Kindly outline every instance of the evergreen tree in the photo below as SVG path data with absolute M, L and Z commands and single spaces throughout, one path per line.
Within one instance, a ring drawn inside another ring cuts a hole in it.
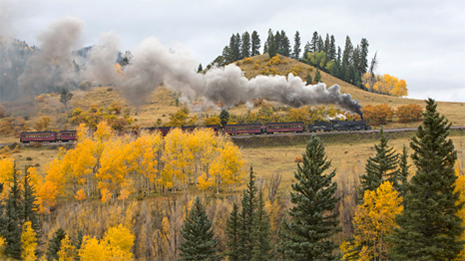
M 223 53 L 223 56 L 225 56 L 226 60 L 229 61 L 228 57 L 229 58 L 233 61 L 232 62 L 236 61 L 240 59 L 240 38 L 239 34 L 236 35 L 234 34 L 233 33 L 230 39 L 229 50 L 230 48 L 230 53 L 227 54 L 228 58 L 226 58 L 226 57 Z M 224 49 L 223 52 L 224 54 Z M 227 51 L 229 51 L 228 49 Z
M 344 50 L 342 55 L 342 59 L 341 74 L 343 76 L 343 80 L 349 82 L 350 78 L 349 68 L 351 64 L 352 54 L 353 50 L 353 46 L 349 37 L 347 35 Z
M 405 208 L 401 215 L 397 216 L 396 221 L 399 227 L 391 238 L 394 245 L 391 251 L 391 259 L 396 260 L 454 260 L 463 248 L 464 241 L 460 239 L 464 229 L 461 225 L 462 221 L 457 212 L 463 208 L 464 203 L 459 201 L 459 191 L 454 192 L 456 177 L 454 170 L 454 166 L 457 156 L 452 140 L 448 139 L 451 123 L 437 112 L 437 105 L 434 100 L 428 98 L 425 112 L 423 114 L 423 123 L 418 128 L 415 136 L 410 144 L 414 152 L 412 159 L 417 169 L 415 174 L 410 180 L 407 193 L 404 198 Z
M 324 52 L 328 55 L 329 55 L 330 49 L 330 39 L 328 34 L 326 34 L 326 37 L 324 43 Z
M 247 185 L 247 189 L 244 190 L 242 201 L 242 210 L 240 214 L 240 221 L 241 223 L 239 237 L 239 243 L 238 250 L 240 254 L 239 259 L 245 261 L 251 259 L 254 246 L 253 229 L 256 224 L 257 199 L 257 189 L 255 186 L 255 178 L 252 167 L 250 169 L 249 183 Z
M 360 45 L 360 58 L 358 66 L 358 68 L 360 75 L 362 75 L 367 72 L 368 66 L 368 61 L 367 59 L 369 42 L 364 38 L 362 38 Z
M 398 179 L 399 174 L 398 167 L 399 156 L 393 147 L 388 147 L 388 139 L 384 133 L 383 128 L 381 128 L 380 133 L 380 143 L 374 146 L 375 147 L 376 155 L 368 159 L 365 168 L 365 173 L 360 176 L 360 195 L 363 197 L 365 191 L 368 190 L 375 191 L 384 181 L 388 180 L 392 183 L 394 187 L 397 191 L 399 186 Z
M 330 60 L 332 60 L 336 59 L 336 50 L 335 39 L 334 35 L 331 35 L 330 42 L 329 52 L 328 55 Z
M 12 185 L 8 194 L 8 198 L 6 202 L 5 211 L 6 224 L 3 224 L 3 230 L 1 234 L 5 239 L 7 245 L 5 249 L 5 253 L 7 256 L 19 259 L 21 258 L 21 242 L 22 224 L 21 213 L 23 208 L 23 204 L 21 198 L 22 191 L 18 183 L 19 179 L 19 175 L 16 170 L 16 165 L 14 165 L 13 170 L 11 177 Z
M 320 52 L 323 51 L 323 53 L 325 48 L 323 40 L 321 36 L 319 36 L 318 39 L 317 48 L 317 52 Z
M 261 42 L 258 34 L 255 30 L 252 34 L 251 54 L 251 56 L 255 56 L 260 54 L 259 50 L 261 46 Z
M 333 66 L 331 68 L 330 74 L 335 77 L 339 78 L 340 76 L 340 64 L 337 59 L 333 62 Z
M 267 39 L 264 46 L 264 53 L 269 53 L 269 48 L 272 42 L 274 41 L 274 37 L 273 32 L 270 27 L 269 31 L 268 29 L 268 34 Z
M 61 245 L 62 240 L 64 239 L 66 235 L 65 231 L 61 228 L 59 228 L 55 233 L 55 235 L 49 240 L 49 244 L 47 249 L 46 256 L 48 261 L 49 261 L 59 260 L 58 253 L 60 251 Z
M 276 44 L 277 52 L 278 54 L 282 54 L 281 51 L 282 53 L 282 48 L 283 42 L 282 44 L 282 39 L 281 35 L 279 31 L 277 31 L 274 37 L 274 41 Z
M 23 188 L 23 201 L 21 213 L 21 217 L 22 223 L 29 221 L 31 222 L 31 226 L 36 234 L 38 239 L 40 239 L 42 235 L 42 225 L 38 216 L 37 212 L 36 212 L 39 206 L 35 203 L 37 199 L 35 195 L 35 190 L 30 181 L 30 174 L 28 171 L 28 165 L 25 169 Z
M 311 40 L 311 43 L 310 48 L 311 52 L 317 52 L 318 50 L 318 33 L 316 30 L 313 34 L 313 36 Z
M 235 62 L 234 57 L 232 49 L 228 46 L 225 46 L 223 50 L 221 58 L 219 56 L 213 63 L 218 63 L 218 66 L 223 66 L 230 63 Z
M 180 258 L 178 260 L 194 261 L 199 260 L 218 260 L 219 258 L 217 254 L 216 255 L 218 242 L 214 238 L 214 234 L 212 226 L 212 222 L 208 217 L 199 197 L 197 197 L 184 222 L 181 232 L 181 242 L 179 246 L 180 254 L 179 253 Z
M 241 222 L 240 224 L 240 219 L 238 211 L 238 207 L 234 202 L 232 212 L 231 212 L 229 220 L 227 221 L 225 233 L 228 239 L 227 244 L 229 251 L 227 251 L 228 260 L 233 261 L 240 261 L 239 257 L 240 255 L 239 250 L 240 228 Z
M 251 42 L 250 41 L 250 35 L 246 30 L 246 32 L 242 34 L 242 43 L 241 54 L 242 58 L 250 57 Z
M 313 83 L 312 76 L 309 74 L 307 74 L 306 79 L 306 85 L 311 85 Z
M 314 79 L 315 82 L 319 83 L 321 80 L 321 74 L 319 69 L 317 67 L 316 69 Z
M 201 62 L 198 67 L 197 73 L 199 73 L 203 72 L 203 68 Z
M 235 39 L 235 45 L 234 43 L 235 48 L 233 50 L 234 58 L 235 56 L 235 61 L 239 60 L 243 58 L 243 56 L 241 52 L 241 44 L 242 46 L 241 38 L 239 34 L 240 33 L 237 33 L 234 39 Z
M 263 198 L 262 192 L 260 192 L 257 204 L 257 208 L 255 224 L 253 228 L 253 232 L 252 237 L 254 243 L 254 247 L 252 251 L 252 261 L 264 261 L 270 259 L 270 253 L 272 249 L 271 240 L 270 224 L 268 215 L 264 209 L 265 205 Z
M 360 62 L 360 48 L 357 44 L 357 47 L 353 50 L 352 57 L 352 65 L 354 68 L 353 76 L 352 77 L 354 84 L 356 83 L 356 79 L 358 78 L 359 79 L 361 78 L 361 74 L 358 68 L 359 68 Z
M 400 168 L 399 173 L 399 177 L 398 182 L 399 180 L 398 189 L 399 194 L 403 199 L 405 196 L 407 191 L 408 177 L 409 173 L 408 168 L 409 170 L 410 165 L 408 165 L 408 159 L 407 149 L 405 145 L 403 147 L 402 153 L 400 156 L 400 161 L 399 166 Z
M 228 123 L 230 116 L 229 112 L 227 110 L 223 109 L 220 113 L 219 117 L 221 121 L 221 124 L 223 127 Z
M 305 60 L 309 57 L 307 57 L 309 52 L 311 52 L 311 45 L 307 40 L 307 43 L 305 44 L 302 56 L 303 61 L 304 60 Z
M 297 180 L 292 186 L 291 201 L 294 205 L 287 213 L 293 218 L 289 223 L 284 221 L 278 234 L 280 239 L 278 250 L 284 254 L 285 258 L 293 260 L 334 260 L 333 250 L 338 246 L 329 239 L 335 234 L 341 230 L 338 219 L 338 213 L 336 206 L 340 199 L 335 196 L 338 184 L 332 181 L 336 174 L 334 170 L 328 174 L 323 173 L 329 169 L 331 162 L 327 160 L 322 142 L 313 134 L 307 145 L 306 150 L 302 157 L 303 162 L 297 166 L 297 171 L 294 175 Z
M 297 60 L 301 57 L 300 56 L 301 48 L 300 50 L 301 42 L 300 34 L 297 30 L 294 37 L 294 38 L 293 59 Z
M 289 38 L 288 38 L 283 30 L 281 32 L 280 39 L 279 54 L 284 55 L 282 56 L 290 57 L 291 53 L 291 47 Z

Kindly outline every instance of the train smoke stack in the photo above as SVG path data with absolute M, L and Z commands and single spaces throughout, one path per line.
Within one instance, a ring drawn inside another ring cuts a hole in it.
M 142 43 L 135 52 L 130 65 L 126 66 L 123 75 L 117 75 L 111 80 L 113 85 L 120 87 L 127 100 L 134 105 L 139 105 L 145 102 L 151 95 L 154 89 L 162 83 L 173 90 L 181 91 L 187 96 L 193 97 L 196 92 L 200 94 L 214 105 L 219 101 L 227 108 L 239 103 L 261 98 L 277 101 L 289 106 L 297 108 L 306 105 L 335 104 L 346 110 L 361 114 L 361 105 L 355 100 L 351 99 L 350 94 L 341 94 L 339 85 L 335 85 L 328 88 L 322 83 L 312 86 L 306 86 L 302 79 L 291 74 L 287 78 L 283 76 L 258 76 L 249 80 L 244 75 L 240 68 L 234 65 L 218 68 L 212 68 L 204 74 L 195 73 L 198 63 L 189 56 L 187 52 L 178 49 L 174 53 L 165 48 L 156 38 L 149 38 Z M 109 64 L 94 57 L 102 56 L 98 49 L 102 52 L 112 50 L 115 56 L 117 51 L 115 43 L 104 47 L 99 47 L 92 51 L 91 58 L 94 67 L 102 71 L 108 71 Z M 93 80 L 103 83 L 109 80 L 108 74 L 102 73 L 96 73 Z M 102 38 L 101 43 L 109 42 Z

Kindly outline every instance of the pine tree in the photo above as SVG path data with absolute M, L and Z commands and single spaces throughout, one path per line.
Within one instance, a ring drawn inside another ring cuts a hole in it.
M 260 52 L 259 50 L 261 46 L 261 42 L 258 34 L 255 30 L 252 34 L 251 54 L 251 56 L 255 56 L 260 54 Z
M 212 226 L 212 222 L 208 217 L 199 197 L 197 197 L 184 222 L 181 232 L 182 239 L 179 248 L 180 252 L 178 260 L 188 260 L 192 261 L 197 260 L 215 260 L 219 259 L 217 253 L 217 241 L 214 237 L 214 234 Z
M 243 58 L 243 56 L 241 52 L 241 47 L 242 43 L 241 38 L 239 34 L 240 33 L 237 33 L 234 39 L 235 39 L 235 45 L 234 43 L 235 49 L 234 47 L 233 52 L 235 59 L 235 61 L 239 60 Z
M 302 56 L 303 61 L 304 60 L 308 59 L 308 53 L 311 52 L 311 45 L 307 40 L 307 43 L 305 44 Z
M 21 257 L 21 239 L 22 227 L 23 223 L 21 219 L 21 212 L 23 208 L 21 197 L 22 191 L 18 183 L 19 179 L 19 175 L 16 169 L 16 165 L 14 165 L 12 174 L 11 179 L 12 185 L 8 194 L 8 197 L 5 208 L 5 212 L 6 224 L 4 224 L 2 233 L 1 234 L 5 239 L 7 245 L 5 249 L 5 254 L 10 257 L 18 259 Z
M 226 226 L 226 230 L 225 232 L 228 239 L 227 244 L 229 251 L 227 251 L 228 259 L 228 260 L 232 261 L 236 261 L 240 260 L 239 257 L 240 256 L 239 249 L 239 241 L 240 225 L 240 220 L 238 210 L 239 210 L 238 206 L 234 203 L 232 212 L 231 212 L 229 220 L 227 222 Z
M 368 190 L 375 191 L 384 181 L 388 180 L 392 183 L 394 187 L 397 191 L 399 187 L 398 178 L 399 174 L 398 167 L 398 155 L 393 147 L 388 147 L 388 139 L 384 133 L 383 128 L 381 128 L 380 133 L 380 143 L 374 146 L 375 147 L 376 155 L 368 159 L 365 168 L 365 173 L 360 176 L 360 193 L 359 195 L 363 196 L 365 191 Z
M 262 261 L 270 259 L 270 253 L 272 249 L 271 243 L 271 239 L 270 224 L 268 215 L 264 209 L 265 205 L 263 198 L 262 192 L 260 192 L 257 204 L 257 208 L 255 224 L 253 228 L 253 232 L 252 236 L 254 244 L 254 247 L 252 251 L 252 261 Z
M 459 201 L 459 191 L 454 193 L 456 177 L 454 170 L 454 166 L 457 156 L 452 140 L 448 139 L 451 123 L 437 112 L 437 104 L 431 98 L 426 101 L 426 110 L 423 114 L 424 119 L 422 125 L 418 127 L 416 134 L 410 145 L 414 152 L 412 159 L 417 169 L 415 174 L 410 180 L 407 193 L 404 199 L 405 208 L 401 215 L 397 216 L 396 221 L 400 228 L 396 229 L 391 239 L 394 245 L 391 251 L 391 258 L 395 260 L 454 260 L 463 248 L 464 241 L 459 239 L 464 230 L 461 225 L 462 221 L 458 214 L 459 209 L 463 208 L 464 203 Z
M 344 50 L 342 55 L 342 59 L 341 74 L 343 76 L 343 80 L 349 82 L 350 78 L 349 68 L 351 64 L 351 62 L 350 64 L 352 58 L 353 46 L 352 44 L 349 36 L 347 36 L 346 39 Z
M 360 59 L 358 68 L 360 75 L 362 75 L 367 72 L 368 66 L 368 62 L 367 58 L 368 54 L 368 48 L 369 44 L 367 40 L 364 38 L 362 38 L 360 45 Z
M 317 52 L 321 52 L 323 51 L 324 53 L 324 42 L 321 36 L 319 36 L 318 39 L 317 48 Z
M 228 123 L 230 116 L 229 112 L 227 110 L 223 109 L 220 113 L 219 117 L 221 121 L 221 124 L 223 127 Z
M 250 41 L 250 35 L 247 31 L 242 34 L 242 36 L 241 57 L 243 58 L 250 57 L 251 42 Z
M 306 85 L 311 85 L 313 83 L 312 76 L 309 74 L 307 74 L 306 79 Z
M 35 195 L 35 190 L 33 186 L 30 181 L 30 174 L 28 171 L 28 167 L 26 167 L 24 176 L 23 181 L 23 201 L 21 213 L 21 219 L 23 223 L 29 221 L 31 222 L 31 226 L 37 236 L 37 238 L 41 238 L 42 234 L 42 225 L 38 216 L 37 211 L 39 207 L 36 201 L 37 199 Z
M 291 47 L 289 38 L 288 38 L 283 30 L 282 29 L 280 36 L 280 41 L 278 49 L 278 53 L 284 56 L 289 57 L 290 57 L 291 53 Z
M 321 74 L 318 68 L 317 68 L 315 72 L 314 81 L 318 83 L 321 81 Z
M 294 38 L 293 59 L 297 60 L 301 57 L 300 56 L 301 48 L 300 50 L 301 42 L 300 34 L 297 30 L 294 37 Z
M 336 59 L 336 50 L 335 39 L 334 35 L 331 35 L 330 42 L 330 46 L 328 56 L 329 54 L 329 59 L 332 60 Z
M 66 235 L 65 231 L 61 228 L 59 228 L 55 233 L 55 234 L 49 241 L 49 243 L 46 254 L 47 260 L 50 261 L 58 260 L 58 252 L 60 251 L 61 245 L 62 240 L 64 239 Z
M 338 219 L 338 213 L 336 206 L 341 198 L 335 196 L 338 184 L 332 181 L 336 174 L 334 170 L 328 174 L 323 173 L 329 169 L 331 162 L 327 160 L 322 142 L 313 134 L 307 145 L 306 150 L 302 157 L 303 162 L 297 166 L 297 171 L 294 175 L 298 182 L 292 185 L 291 202 L 295 205 L 287 212 L 293 219 L 288 223 L 284 221 L 278 234 L 280 239 L 278 250 L 283 253 L 285 257 L 292 260 L 333 260 L 335 257 L 332 252 L 338 246 L 329 239 L 335 234 L 341 230 Z
M 408 182 L 409 170 L 410 165 L 408 165 L 408 159 L 407 149 L 405 145 L 403 147 L 402 154 L 400 155 L 399 166 L 399 177 L 398 182 L 399 182 L 397 190 L 398 190 L 399 194 L 402 198 L 404 198 L 407 192 L 407 186 Z
M 324 43 L 324 51 L 329 57 L 330 47 L 330 39 L 328 34 L 326 34 L 326 37 Z
M 240 214 L 240 224 L 241 222 L 239 237 L 239 247 L 238 247 L 240 255 L 238 260 L 250 260 L 252 256 L 252 252 L 254 245 L 252 234 L 253 234 L 253 229 L 256 224 L 257 196 L 258 191 L 255 185 L 255 177 L 253 173 L 253 169 L 251 166 L 250 171 L 249 182 L 247 185 L 247 189 L 244 190 L 242 201 L 242 210 Z
M 311 40 L 310 48 L 311 52 L 317 52 L 318 50 L 318 33 L 316 30 L 313 34 L 313 36 Z
M 267 39 L 264 45 L 264 53 L 268 53 L 269 52 L 269 48 L 271 44 L 274 40 L 274 36 L 273 32 L 270 27 L 269 31 L 268 29 L 268 34 Z

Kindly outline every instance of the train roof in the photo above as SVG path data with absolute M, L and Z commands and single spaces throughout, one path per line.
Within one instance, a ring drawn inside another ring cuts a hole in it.
M 19 134 L 40 134 L 45 133 L 43 134 L 48 133 L 56 133 L 56 134 L 59 132 L 55 131 L 43 131 L 41 132 L 22 132 Z
M 300 124 L 304 124 L 304 122 L 276 122 L 274 123 L 267 123 L 264 125 L 279 124 L 294 124 L 292 123 Z
M 232 126 L 255 126 L 257 125 L 262 126 L 262 124 L 260 123 L 254 123 L 250 124 L 231 124 L 225 125 L 225 127 Z
M 77 130 L 61 130 L 59 131 L 60 133 L 65 132 L 77 132 Z

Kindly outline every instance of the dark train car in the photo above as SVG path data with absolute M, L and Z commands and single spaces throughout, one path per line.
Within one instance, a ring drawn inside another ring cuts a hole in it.
M 77 131 L 75 130 L 69 130 L 67 131 L 63 130 L 59 132 L 60 136 L 60 140 L 63 142 L 65 142 L 77 140 Z
M 303 132 L 304 128 L 304 122 L 288 122 L 284 123 L 269 123 L 265 124 L 266 129 L 266 133 L 271 134 L 277 132 L 282 132 L 280 133 L 287 132 L 299 133 Z
M 333 129 L 339 131 L 345 131 L 364 130 L 370 130 L 371 128 L 370 126 L 366 125 L 366 124 L 365 120 L 355 121 L 345 121 L 333 120 L 331 121 Z
M 234 125 L 225 125 L 224 130 L 225 128 L 225 133 L 230 134 L 228 135 L 248 134 L 259 134 L 264 133 L 264 130 L 261 124 L 238 124 Z
M 212 130 L 216 133 L 218 133 L 221 128 L 221 126 L 219 125 L 207 125 L 202 127 L 207 128 L 213 129 Z
M 20 142 L 26 143 L 33 142 L 41 142 L 45 141 L 54 142 L 58 140 L 58 133 L 53 131 L 47 131 L 43 132 L 21 132 L 20 135 Z
M 308 124 L 307 126 L 307 130 L 310 132 L 316 132 L 320 130 L 325 132 L 329 132 L 333 129 L 332 128 L 331 122 L 321 121 L 316 121 L 312 124 Z
M 173 127 L 148 127 L 146 128 L 141 128 L 141 130 L 151 132 L 157 131 L 158 130 L 163 135 L 161 136 L 166 136 L 172 128 Z

